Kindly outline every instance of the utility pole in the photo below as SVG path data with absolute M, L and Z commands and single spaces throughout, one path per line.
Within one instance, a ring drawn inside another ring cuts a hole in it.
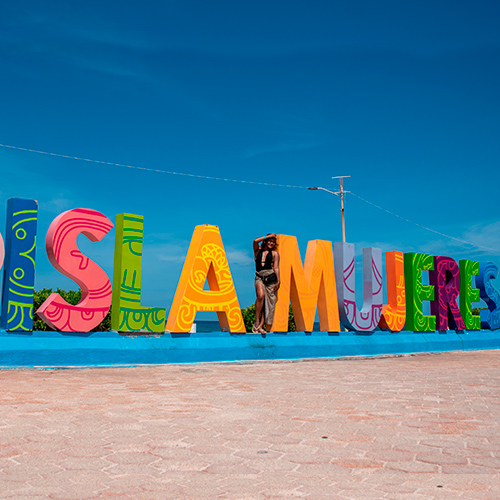
M 345 231 L 345 226 L 344 205 L 344 193 L 350 191 L 344 191 L 343 186 L 343 179 L 351 176 L 335 176 L 337 177 L 332 177 L 332 179 L 338 178 L 339 180 L 339 190 L 336 194 L 340 197 L 341 201 L 341 205 L 342 227 L 342 232 L 343 240 L 344 244 L 346 242 Z
M 336 176 L 331 179 L 339 179 L 339 191 L 335 192 L 322 187 L 308 187 L 309 190 L 322 190 L 334 195 L 340 197 L 341 203 L 342 230 L 342 235 L 344 244 L 346 242 L 345 231 L 345 226 L 344 203 L 344 193 L 348 193 L 351 191 L 345 191 L 343 187 L 343 179 L 351 177 L 352 176 Z

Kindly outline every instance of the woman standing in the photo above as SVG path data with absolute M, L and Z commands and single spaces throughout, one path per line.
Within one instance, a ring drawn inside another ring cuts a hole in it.
M 277 250 L 276 236 L 273 232 L 264 236 L 256 238 L 253 242 L 253 246 L 256 269 L 255 286 L 257 299 L 255 305 L 255 322 L 252 329 L 252 333 L 266 333 L 265 324 L 270 329 L 273 323 L 274 313 L 278 290 L 280 285 L 279 260 L 279 254 Z

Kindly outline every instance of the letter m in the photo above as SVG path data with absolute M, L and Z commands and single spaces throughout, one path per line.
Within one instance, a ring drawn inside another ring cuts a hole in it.
M 340 329 L 334 268 L 332 245 L 331 241 L 315 240 L 308 243 L 305 261 L 303 268 L 296 236 L 278 235 L 277 243 L 280 256 L 280 272 L 281 284 L 278 294 L 272 331 L 288 331 L 289 304 L 291 303 L 296 325 L 298 331 L 312 331 L 317 307 L 321 331 L 338 332 Z

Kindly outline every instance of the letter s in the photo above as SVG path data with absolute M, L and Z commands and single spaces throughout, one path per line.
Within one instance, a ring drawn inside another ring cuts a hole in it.
M 81 289 L 82 295 L 78 305 L 69 305 L 58 293 L 52 293 L 36 312 L 48 325 L 57 330 L 68 332 L 87 332 L 99 324 L 107 314 L 111 304 L 112 292 L 110 280 L 104 270 L 94 262 L 80 252 L 77 245 L 77 237 L 81 233 L 88 237 L 93 242 L 99 241 L 113 228 L 113 223 L 101 213 L 90 209 L 83 209 L 79 208 L 64 212 L 54 219 L 49 228 L 46 239 L 47 254 L 51 263 L 57 270 L 77 283 Z
M 485 262 L 479 264 L 479 274 L 476 278 L 476 286 L 480 291 L 480 298 L 485 302 L 489 309 L 480 311 L 481 328 L 494 330 L 500 328 L 500 294 L 492 285 L 491 280 L 497 277 L 498 273 L 498 267 L 492 262 Z

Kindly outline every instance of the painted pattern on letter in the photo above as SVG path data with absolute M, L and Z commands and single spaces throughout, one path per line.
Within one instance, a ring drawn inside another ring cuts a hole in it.
M 434 301 L 434 285 L 422 285 L 422 270 L 434 270 L 434 260 L 432 255 L 421 254 L 417 253 L 404 253 L 404 260 L 405 283 L 406 301 L 406 318 L 405 329 L 416 331 L 436 331 L 436 319 L 434 315 L 423 315 L 423 300 Z
M 479 302 L 480 300 L 480 292 L 478 288 L 473 288 L 471 277 L 479 275 L 479 261 L 465 260 L 459 260 L 459 265 L 461 285 L 459 298 L 460 310 L 462 316 L 467 330 L 479 330 L 481 327 L 481 320 L 479 315 L 474 315 L 472 312 L 472 303 Z
M 104 270 L 80 251 L 77 245 L 77 236 L 82 233 L 94 242 L 100 241 L 112 229 L 113 224 L 106 216 L 94 210 L 81 208 L 64 212 L 54 219 L 49 228 L 46 239 L 47 254 L 52 264 L 57 270 L 77 283 L 81 289 L 81 301 L 76 305 L 68 304 L 58 293 L 52 293 L 36 312 L 51 328 L 67 332 L 88 332 L 97 326 L 106 316 L 110 308 L 112 296 L 112 290 L 110 281 Z
M 1 327 L 8 331 L 31 331 L 33 327 L 33 306 L 35 271 L 36 236 L 37 228 L 37 215 L 38 205 L 35 200 L 12 198 L 7 201 L 6 247 L 2 300 Z
M 221 329 L 236 332 L 245 333 L 245 328 L 237 296 L 218 226 L 208 225 L 199 225 L 195 229 L 167 321 L 166 330 L 173 332 L 190 332 L 197 311 L 216 311 Z M 210 290 L 203 289 L 207 280 Z
M 141 305 L 141 287 L 144 216 L 123 213 L 117 215 L 116 220 L 112 310 L 111 317 L 111 329 L 123 332 L 133 332 L 137 331 L 163 333 L 165 329 L 165 308 L 153 307 L 146 307 Z
M 379 327 L 384 330 L 389 330 L 394 332 L 403 330 L 405 324 L 406 316 L 405 282 L 404 273 L 404 264 L 403 253 L 399 251 L 391 251 L 385 253 L 386 265 L 386 278 L 388 303 L 383 305 L 381 317 L 379 323 Z
M 358 310 L 355 294 L 355 245 L 350 243 L 335 242 L 334 248 L 336 283 L 340 317 L 341 321 L 346 328 L 350 330 L 366 332 L 375 330 L 381 317 L 383 302 L 382 273 L 382 251 L 377 248 L 363 248 L 363 307 Z

